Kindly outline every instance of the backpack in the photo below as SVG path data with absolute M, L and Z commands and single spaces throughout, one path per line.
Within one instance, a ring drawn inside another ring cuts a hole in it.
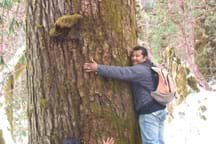
M 150 93 L 154 100 L 155 100 L 160 104 L 165 106 L 166 105 L 172 101 L 175 97 L 176 91 L 176 86 L 174 81 L 167 69 L 163 67 L 158 66 L 154 66 L 150 69 L 152 69 L 154 73 L 154 77 L 155 75 L 158 82 L 157 81 L 156 89 Z

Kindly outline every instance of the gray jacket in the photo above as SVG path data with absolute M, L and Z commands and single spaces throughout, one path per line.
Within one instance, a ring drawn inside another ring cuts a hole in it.
M 163 106 L 156 102 L 150 95 L 150 91 L 154 91 L 156 84 L 156 80 L 153 76 L 153 73 L 151 69 L 152 64 L 149 60 L 145 62 L 140 64 L 137 64 L 133 66 L 129 66 L 123 67 L 118 66 L 98 65 L 97 69 L 97 73 L 102 76 L 117 79 L 128 81 L 131 83 L 131 88 L 133 96 L 135 109 L 138 114 L 145 114 L 153 112 L 165 108 L 165 106 Z

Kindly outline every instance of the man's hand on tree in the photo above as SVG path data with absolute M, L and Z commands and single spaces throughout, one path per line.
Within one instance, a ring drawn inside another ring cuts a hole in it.
M 90 61 L 90 63 L 85 63 L 84 66 L 84 70 L 87 72 L 96 72 L 97 71 L 97 67 L 98 65 L 91 56 Z

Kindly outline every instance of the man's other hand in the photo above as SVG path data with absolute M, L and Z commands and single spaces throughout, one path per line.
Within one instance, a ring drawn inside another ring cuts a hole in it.
M 96 72 L 97 71 L 97 67 L 98 65 L 94 60 L 93 58 L 90 58 L 90 63 L 85 63 L 84 66 L 84 70 L 87 72 Z
M 114 139 L 111 137 L 109 137 L 109 139 L 108 137 L 106 141 L 104 140 L 103 139 L 103 144 L 114 144 Z

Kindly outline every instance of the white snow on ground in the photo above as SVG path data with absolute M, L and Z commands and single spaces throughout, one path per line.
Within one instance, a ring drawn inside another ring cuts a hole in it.
M 206 90 L 200 89 L 202 90 L 198 93 L 193 93 L 191 94 L 187 97 L 185 102 L 175 108 L 173 113 L 174 119 L 170 122 L 166 121 L 165 126 L 165 138 L 166 144 L 215 144 L 215 140 L 216 136 L 215 134 L 216 128 L 216 116 L 215 112 L 216 108 L 216 92 L 204 91 Z M 215 82 L 212 86 L 216 88 L 216 84 Z
M 0 107 L 0 112 L 1 116 L 0 117 L 0 128 L 3 132 L 3 136 L 6 141 L 4 142 L 7 144 L 15 144 L 12 138 L 10 131 L 8 130 L 9 126 L 9 122 L 7 120 L 5 108 L 5 105 L 4 105 Z M 0 97 L 0 103 L 3 103 L 1 104 L 5 103 L 4 100 L 4 98 L 2 97 Z

